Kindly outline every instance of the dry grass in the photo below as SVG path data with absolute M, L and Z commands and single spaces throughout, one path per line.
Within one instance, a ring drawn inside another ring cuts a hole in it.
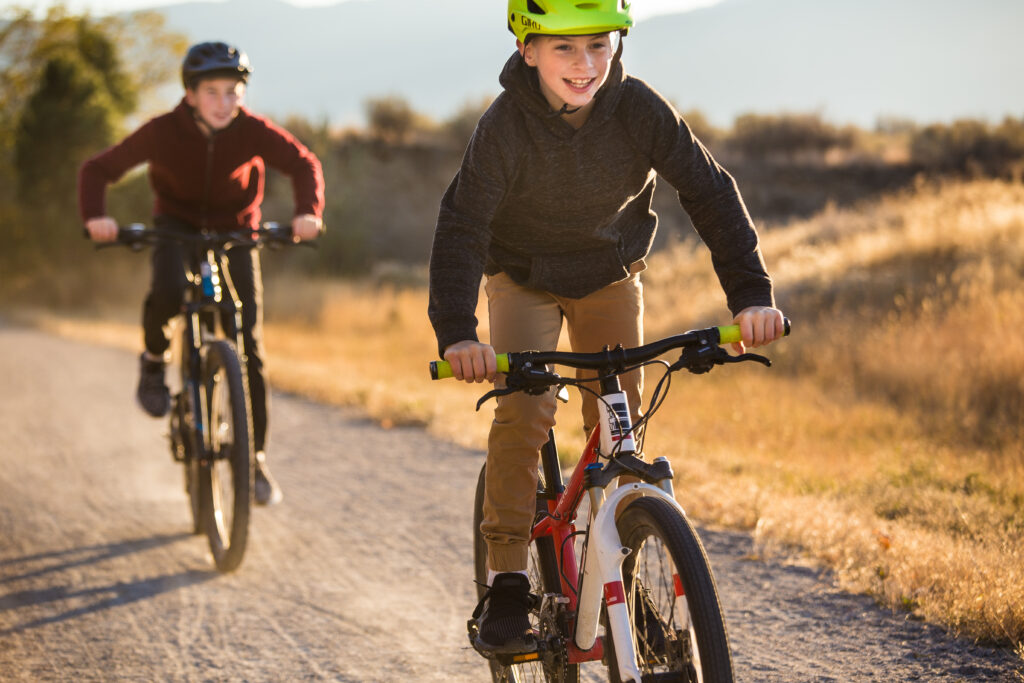
M 670 455 L 677 473 L 677 492 L 687 510 L 702 521 L 754 529 L 762 552 L 805 555 L 833 568 L 844 587 L 873 594 L 881 603 L 945 625 L 957 633 L 996 643 L 1024 642 L 1024 336 L 1024 185 L 980 181 L 923 187 L 850 210 L 828 210 L 810 220 L 766 229 L 761 234 L 784 309 L 796 323 L 793 337 L 768 349 L 776 367 L 732 366 L 701 377 L 676 375 L 674 391 L 648 434 L 647 452 Z M 420 424 L 439 436 L 477 447 L 484 444 L 490 410 L 472 411 L 485 386 L 429 381 L 425 365 L 435 354 L 435 341 L 426 319 L 424 287 L 289 280 L 267 282 L 269 366 L 274 386 L 333 403 L 362 406 L 383 425 Z M 703 248 L 684 243 L 656 254 L 646 276 L 649 338 L 724 321 L 724 301 Z M 560 445 L 569 453 L 581 447 L 577 398 L 560 412 Z M 130 325 L 120 333 L 134 344 L 139 334 Z

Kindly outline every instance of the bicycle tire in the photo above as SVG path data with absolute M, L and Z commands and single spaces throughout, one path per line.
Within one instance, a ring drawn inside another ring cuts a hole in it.
M 253 501 L 254 459 L 252 449 L 252 426 L 247 387 L 239 359 L 232 344 L 221 339 L 203 345 L 202 373 L 207 431 L 205 447 L 207 452 L 199 469 L 202 512 L 206 515 L 204 526 L 216 567 L 223 572 L 232 571 L 240 565 L 246 547 L 250 514 Z M 230 495 L 230 502 L 225 500 L 226 493 Z
M 531 585 L 531 593 L 562 593 L 556 554 L 552 537 L 544 537 L 530 543 L 527 570 Z M 507 667 L 493 660 L 489 662 L 493 683 L 579 683 L 579 665 L 567 664 L 560 676 L 545 672 L 541 662 L 537 661 Z M 488 573 L 487 564 L 487 544 L 479 528 L 483 518 L 483 507 L 486 465 L 481 468 L 475 493 L 473 523 L 474 551 L 474 564 L 478 598 L 482 598 L 486 589 Z M 531 623 L 536 627 L 537 614 L 531 611 Z M 537 500 L 538 511 L 543 505 L 546 512 L 543 500 Z
M 668 502 L 654 497 L 641 497 L 630 503 L 616 521 L 621 541 L 631 552 L 623 563 L 623 580 L 638 666 L 645 680 L 677 675 L 678 679 L 700 683 L 733 683 L 734 675 L 727 634 L 717 591 L 707 556 L 695 530 L 688 520 Z M 605 649 L 611 683 L 621 683 L 611 630 L 606 629 Z M 676 614 L 676 582 L 681 583 L 688 615 Z M 694 650 L 699 654 L 695 659 L 688 653 Z

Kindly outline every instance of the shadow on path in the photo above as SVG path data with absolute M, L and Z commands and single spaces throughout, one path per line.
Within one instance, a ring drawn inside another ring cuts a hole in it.
M 0 636 L 8 635 L 147 599 L 163 593 L 201 583 L 220 576 L 216 570 L 190 570 L 127 582 L 118 581 L 108 585 L 76 589 L 64 584 L 36 589 L 30 589 L 0 594 L 0 618 L 18 608 L 47 607 L 52 603 L 69 601 L 77 603 L 87 600 L 89 604 L 0 629 Z M 189 538 L 191 534 L 183 533 L 74 548 L 0 560 L 0 569 L 54 560 L 51 564 L 0 579 L 0 584 L 9 584 L 14 581 L 25 580 L 97 563 L 114 558 L 142 552 Z
M 7 566 L 30 565 L 40 561 L 60 560 L 51 565 L 0 578 L 0 585 L 41 576 L 45 574 L 97 563 L 108 559 L 141 552 L 173 543 L 192 537 L 187 533 L 161 535 L 145 538 L 52 551 L 0 560 L 0 569 L 6 573 Z

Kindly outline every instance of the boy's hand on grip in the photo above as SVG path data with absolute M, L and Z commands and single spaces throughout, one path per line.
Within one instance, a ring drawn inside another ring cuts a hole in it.
M 490 345 L 473 340 L 464 340 L 448 346 L 444 352 L 444 359 L 450 363 L 453 377 L 459 380 L 470 382 L 494 381 L 497 371 L 495 351 Z
M 785 334 L 784 316 L 781 311 L 773 307 L 757 306 L 752 306 L 744 309 L 736 315 L 733 322 L 740 326 L 742 341 L 730 344 L 736 353 L 743 353 L 747 347 L 754 348 L 768 344 L 777 339 L 782 338 Z
M 85 227 L 91 240 L 95 242 L 112 242 L 118 239 L 118 227 L 116 221 L 109 217 L 105 216 L 90 219 L 85 223 Z
M 303 214 L 293 218 L 292 223 L 292 230 L 295 242 L 312 240 L 320 236 L 323 226 L 322 219 L 312 214 Z

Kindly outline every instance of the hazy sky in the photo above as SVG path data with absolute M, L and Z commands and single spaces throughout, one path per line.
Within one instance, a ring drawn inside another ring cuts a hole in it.
M 141 9 L 170 4 L 186 0 L 67 0 L 66 5 L 74 11 L 90 10 L 95 14 L 104 14 Z M 722 0 L 633 0 L 634 15 L 639 19 L 655 15 L 682 11 L 716 4 Z M 340 0 L 284 0 L 295 6 L 320 6 L 338 4 Z M 54 3 L 43 1 L 14 3 L 42 9 Z M 504 4 L 501 0 L 483 0 Z M 471 2 L 478 2 L 481 0 L 464 0 Z

